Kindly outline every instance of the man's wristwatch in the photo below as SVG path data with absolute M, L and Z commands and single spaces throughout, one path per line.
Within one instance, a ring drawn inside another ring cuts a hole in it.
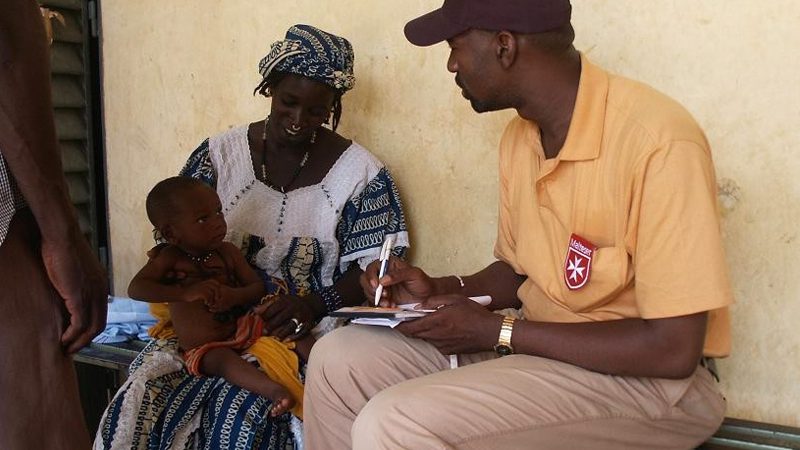
M 506 356 L 514 353 L 513 347 L 511 344 L 511 340 L 514 323 L 516 319 L 514 317 L 506 316 L 503 320 L 500 331 L 497 344 L 494 347 L 494 351 L 500 356 Z

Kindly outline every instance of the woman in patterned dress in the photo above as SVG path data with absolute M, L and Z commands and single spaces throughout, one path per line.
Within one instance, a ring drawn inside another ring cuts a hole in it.
M 399 195 L 387 168 L 364 147 L 335 133 L 341 114 L 341 96 L 354 85 L 352 47 L 347 40 L 307 25 L 295 25 L 287 31 L 285 39 L 274 43 L 258 66 L 262 79 L 255 92 L 273 98 L 268 117 L 206 139 L 192 154 L 180 174 L 197 178 L 214 187 L 221 198 L 229 229 L 226 239 L 241 247 L 249 262 L 262 273 L 269 292 L 281 294 L 278 299 L 263 308 L 269 332 L 276 337 L 292 339 L 310 332 L 319 336 L 337 325 L 327 314 L 341 306 L 361 304 L 365 300 L 357 281 L 365 265 L 377 258 L 385 235 L 396 235 L 395 254 L 403 255 L 409 241 Z M 162 320 L 151 332 L 156 339 L 136 358 L 130 377 L 112 401 L 102 419 L 94 448 L 148 448 L 279 449 L 301 447 L 298 421 L 286 414 L 272 419 L 269 415 L 270 402 L 217 378 L 193 377 L 186 372 L 178 354 L 174 334 L 163 304 L 154 304 L 153 313 Z

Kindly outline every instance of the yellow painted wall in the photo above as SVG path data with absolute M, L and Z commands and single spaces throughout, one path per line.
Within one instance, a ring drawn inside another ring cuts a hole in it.
M 145 192 L 158 180 L 176 173 L 190 152 L 208 135 L 265 116 L 268 101 L 250 94 L 258 80 L 256 62 L 292 23 L 309 23 L 350 38 L 356 50 L 357 88 L 344 97 L 344 114 L 340 132 L 362 143 L 387 163 L 402 188 L 412 232 L 414 260 L 433 274 L 470 273 L 490 262 L 496 223 L 496 145 L 510 112 L 475 115 L 445 70 L 446 45 L 421 50 L 405 42 L 401 30 L 406 20 L 441 4 L 441 0 L 300 0 L 296 1 L 136 0 L 104 0 L 102 6 L 105 123 L 107 139 L 109 213 L 115 292 L 122 295 L 152 242 L 144 211 Z M 737 301 L 734 310 L 734 355 L 720 363 L 731 416 L 800 426 L 800 333 L 795 331 L 800 315 L 799 209 L 800 160 L 795 156 L 800 139 L 800 5 L 794 0 L 573 0 L 577 46 L 606 68 L 646 82 L 682 101 L 704 127 L 714 148 L 724 210 L 724 233 Z

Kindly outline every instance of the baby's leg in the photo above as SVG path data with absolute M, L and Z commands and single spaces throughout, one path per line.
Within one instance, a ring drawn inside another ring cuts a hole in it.
M 308 362 L 308 358 L 312 347 L 315 342 L 315 338 L 310 335 L 306 335 L 306 336 L 295 341 L 295 345 L 296 345 L 294 350 L 298 355 L 304 362 Z
M 284 413 L 291 409 L 297 403 L 286 388 L 269 378 L 266 373 L 262 372 L 239 356 L 235 351 L 229 348 L 215 348 L 208 351 L 203 357 L 200 364 L 202 373 L 212 376 L 221 376 L 231 383 L 274 401 L 271 413 L 273 417 Z

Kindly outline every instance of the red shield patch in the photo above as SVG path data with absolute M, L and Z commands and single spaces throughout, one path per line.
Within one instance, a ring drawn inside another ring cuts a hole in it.
M 573 233 L 570 237 L 570 239 L 564 267 L 564 277 L 567 287 L 571 290 L 576 290 L 581 288 L 586 285 L 590 278 L 591 266 L 592 259 L 596 248 L 591 242 Z

